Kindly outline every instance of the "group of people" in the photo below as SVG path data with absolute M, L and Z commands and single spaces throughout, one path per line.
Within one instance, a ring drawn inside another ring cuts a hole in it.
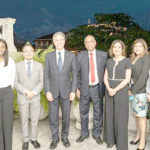
M 93 106 L 93 126 L 92 135 L 97 144 L 103 144 L 103 139 L 107 144 L 107 148 L 111 148 L 112 146 L 116 145 L 117 150 L 128 150 L 128 129 L 129 101 L 131 104 L 132 112 L 136 119 L 136 127 L 137 133 L 134 140 L 129 143 L 133 145 L 139 143 L 137 150 L 144 150 L 146 143 L 146 117 L 148 109 L 148 102 L 150 102 L 150 58 L 147 45 L 144 39 L 138 39 L 133 42 L 132 53 L 130 58 L 126 58 L 126 47 L 123 41 L 119 40 L 113 41 L 108 52 L 110 57 L 108 58 L 107 53 L 96 49 L 97 43 L 95 37 L 91 35 L 87 35 L 84 40 L 84 43 L 86 50 L 81 52 L 76 56 L 71 52 L 67 51 L 64 47 L 65 43 L 65 36 L 63 32 L 56 32 L 53 36 L 53 43 L 56 50 L 46 55 L 44 70 L 41 64 L 33 60 L 34 54 L 34 48 L 29 44 L 25 44 L 22 49 L 24 60 L 16 64 L 8 55 L 7 43 L 4 40 L 0 39 L 0 150 L 11 150 L 12 148 L 13 107 L 13 88 L 17 89 L 17 100 L 20 112 L 23 138 L 22 150 L 28 150 L 30 140 L 34 148 L 40 148 L 41 146 L 37 139 L 37 132 L 38 120 L 40 112 L 40 93 L 44 87 L 49 106 L 49 115 L 50 127 L 52 135 L 52 140 L 50 145 L 50 149 L 55 149 L 60 139 L 65 147 L 69 147 L 70 143 L 68 138 L 69 134 L 70 116 L 70 110 L 71 102 L 75 99 L 75 95 L 79 98 L 79 102 L 81 123 L 81 134 L 76 142 L 81 143 L 89 137 L 88 123 L 90 102 L 92 102 Z M 61 139 L 59 136 L 59 104 L 62 112 L 62 124 Z M 28 121 L 30 117 L 31 123 L 31 134 L 28 130 Z M 105 95 L 105 102 L 103 102 L 103 98 Z M 104 134 L 102 139 L 102 130 Z

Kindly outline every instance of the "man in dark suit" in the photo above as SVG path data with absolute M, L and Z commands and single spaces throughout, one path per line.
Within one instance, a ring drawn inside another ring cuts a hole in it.
M 103 79 L 104 71 L 107 58 L 107 54 L 104 52 L 96 50 L 96 44 L 97 44 L 95 39 L 93 35 L 89 35 L 85 37 L 84 42 L 87 51 L 84 51 L 78 54 L 77 61 L 78 79 L 78 83 L 77 88 L 78 86 L 77 93 L 77 97 L 80 98 L 80 107 L 81 127 L 81 135 L 77 140 L 78 144 L 79 143 L 83 141 L 87 138 L 89 137 L 88 124 L 88 122 L 89 106 L 91 100 L 93 104 L 93 109 L 94 113 L 93 120 L 94 127 L 93 128 L 93 137 L 96 141 L 98 144 L 102 144 L 103 142 L 101 138 L 100 137 L 102 131 L 103 117 L 103 96 L 104 92 Z
M 48 98 L 49 104 L 50 120 L 50 124 L 52 135 L 52 141 L 50 146 L 50 150 L 56 148 L 57 144 L 59 141 L 59 117 L 58 119 L 59 111 L 59 103 L 61 104 L 62 114 L 62 127 L 61 140 L 63 143 L 64 147 L 69 147 L 70 145 L 68 138 L 69 129 L 70 117 L 70 101 L 73 101 L 75 97 L 75 93 L 77 88 L 77 73 L 76 60 L 76 56 L 72 53 L 64 49 L 65 41 L 65 37 L 64 33 L 60 32 L 56 32 L 53 36 L 53 43 L 56 49 L 56 51 L 47 54 L 45 62 L 44 73 L 44 84 L 47 100 Z

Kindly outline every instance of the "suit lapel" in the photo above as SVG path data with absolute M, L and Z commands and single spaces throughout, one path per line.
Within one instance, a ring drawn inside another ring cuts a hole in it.
M 27 73 L 27 71 L 25 61 L 23 61 L 22 64 L 22 69 L 21 67 L 23 75 L 26 79 L 27 80 L 29 80 Z
M 85 64 L 85 68 L 86 67 L 88 68 L 86 69 L 88 74 L 89 74 L 89 69 L 90 71 L 89 66 L 90 68 L 89 64 L 89 60 L 88 51 L 86 49 L 84 60 Z
M 101 62 L 102 60 L 100 54 L 99 56 L 97 49 L 96 52 L 96 56 L 97 68 L 98 78 L 100 75 L 100 70 Z
M 58 72 L 59 72 L 57 62 L 56 53 L 56 49 L 53 54 L 53 59 L 54 65 L 57 67 L 55 67 Z
M 34 79 L 35 67 L 35 61 L 33 61 L 31 73 L 31 77 L 30 79 L 31 81 L 33 77 Z

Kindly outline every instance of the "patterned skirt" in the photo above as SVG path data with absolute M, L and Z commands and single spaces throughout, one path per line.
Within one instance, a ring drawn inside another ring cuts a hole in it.
M 148 104 L 149 104 L 147 100 L 147 94 L 145 93 L 140 93 L 142 94 L 138 94 L 134 95 L 133 99 L 131 100 L 130 98 L 132 112 L 135 116 L 142 117 L 146 117 L 147 115 L 148 108 Z

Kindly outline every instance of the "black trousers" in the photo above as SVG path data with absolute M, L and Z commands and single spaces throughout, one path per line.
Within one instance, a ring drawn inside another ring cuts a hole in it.
M 70 105 L 71 103 L 68 97 L 67 99 L 62 98 L 61 94 L 58 94 L 60 95 L 51 102 L 49 102 L 49 109 L 50 117 L 49 115 L 50 123 L 50 127 L 52 135 L 52 140 L 57 141 L 59 138 L 59 105 L 60 103 L 62 114 L 62 127 L 61 138 L 65 139 L 68 138 L 69 131 L 70 119 Z
M 88 136 L 89 132 L 88 129 L 89 113 L 90 102 L 94 103 L 93 104 L 93 124 L 94 126 L 92 132 L 93 132 L 93 136 L 96 138 L 98 138 L 100 135 L 102 131 L 103 121 L 103 102 L 102 98 L 100 98 L 99 90 L 99 86 L 94 86 L 96 87 L 89 87 L 89 92 L 87 96 L 82 96 L 82 92 L 81 94 L 80 101 L 80 110 L 81 126 L 81 135 L 84 136 Z
M 4 88 L 0 88 L 0 150 L 12 150 L 12 137 L 13 121 L 13 104 L 14 96 L 11 86 Z

